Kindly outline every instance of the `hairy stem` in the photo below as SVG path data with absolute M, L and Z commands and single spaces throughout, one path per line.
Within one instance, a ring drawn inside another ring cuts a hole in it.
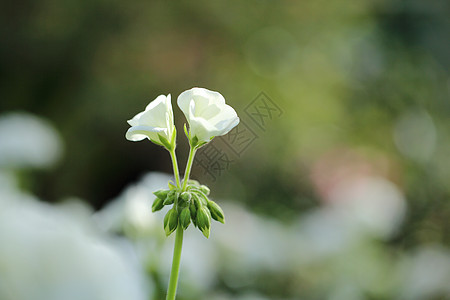
M 183 183 L 182 191 L 185 191 L 187 185 L 187 181 L 189 180 L 190 173 L 195 154 L 197 149 L 196 148 L 191 146 L 190 149 L 188 160 L 186 167 Z
M 169 283 L 166 300 L 175 300 L 179 273 L 181 257 L 183 238 L 183 228 L 179 223 L 176 232 L 175 242 L 174 249 L 172 266 Z

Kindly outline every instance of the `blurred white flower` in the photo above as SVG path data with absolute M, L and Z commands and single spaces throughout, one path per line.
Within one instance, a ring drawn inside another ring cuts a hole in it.
M 0 116 L 0 167 L 13 168 L 33 167 L 38 168 L 48 167 L 57 161 L 62 153 L 62 146 L 60 136 L 52 126 L 42 119 L 27 113 L 20 112 L 4 114 Z
M 450 252 L 448 249 L 438 245 L 430 245 L 419 248 L 413 253 L 406 256 L 402 259 L 398 276 L 402 280 L 401 293 L 397 299 L 409 299 L 413 300 L 426 299 L 448 299 L 450 296 Z
M 160 230 L 163 235 L 162 226 L 163 215 L 152 213 L 151 208 L 152 203 L 155 198 L 153 192 L 167 187 L 167 182 L 174 177 L 163 173 L 152 172 L 145 175 L 138 183 L 127 186 L 121 194 L 117 198 L 113 200 L 105 207 L 93 216 L 101 230 L 112 232 L 117 232 L 125 230 L 132 230 L 133 234 L 147 238 L 148 233 L 152 232 L 155 229 Z
M 171 96 L 170 94 L 166 96 L 162 95 L 159 96 L 149 104 L 146 107 L 145 111 L 139 113 L 127 122 L 132 126 L 126 133 L 126 138 L 131 141 L 140 141 L 146 138 L 157 144 L 164 144 L 160 139 L 159 135 L 166 139 L 169 143 L 173 143 L 173 135 L 175 127 L 174 125 L 173 112 L 171 102 Z
M 208 90 L 204 88 L 193 88 L 180 94 L 177 101 L 178 105 L 183 112 L 189 124 L 190 135 L 192 138 L 197 137 L 200 142 L 209 142 L 213 137 L 224 135 L 239 124 L 239 119 L 234 109 L 225 103 L 225 99 L 220 93 Z
M 332 202 L 334 206 L 346 212 L 347 218 L 355 222 L 354 225 L 359 230 L 367 232 L 383 238 L 390 237 L 398 229 L 402 222 L 406 211 L 406 202 L 402 192 L 391 182 L 381 177 L 370 176 L 350 181 L 344 182 L 337 186 L 330 196 L 334 199 Z
M 137 300 L 149 299 L 150 282 L 146 279 L 143 268 L 139 265 L 129 245 L 125 240 L 113 239 L 107 236 L 99 234 L 88 218 L 73 217 L 70 210 L 40 202 L 32 197 L 16 192 L 14 201 L 9 201 L 0 208 L 0 257 L 0 299 L 9 300 L 77 300 L 81 299 L 114 300 L 130 299 Z

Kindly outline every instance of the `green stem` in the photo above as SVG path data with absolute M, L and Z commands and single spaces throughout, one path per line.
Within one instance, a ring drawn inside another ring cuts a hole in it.
M 181 256 L 183 239 L 183 228 L 179 223 L 176 232 L 175 242 L 174 249 L 172 266 L 167 295 L 166 300 L 175 300 L 179 273 Z
M 188 160 L 186 167 L 185 173 L 183 181 L 183 185 L 182 190 L 183 192 L 186 188 L 187 182 L 189 179 L 190 172 L 192 167 L 192 165 L 197 148 L 191 146 L 190 149 Z
M 179 187 L 181 186 L 180 182 L 180 178 L 178 169 L 178 165 L 176 156 L 175 149 L 171 150 L 170 153 L 172 162 L 174 175 L 176 180 L 177 187 Z

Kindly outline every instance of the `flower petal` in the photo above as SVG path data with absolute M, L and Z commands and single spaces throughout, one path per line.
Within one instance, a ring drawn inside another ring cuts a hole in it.
M 220 93 L 213 91 L 208 90 L 204 88 L 200 88 L 194 87 L 193 89 L 187 90 L 183 92 L 178 96 L 177 103 L 180 108 L 187 117 L 189 109 L 189 104 L 192 99 L 196 102 L 198 111 L 200 112 L 210 104 L 214 104 L 218 105 L 225 104 L 225 99 Z
M 158 141 L 159 140 L 158 135 L 158 133 L 162 135 L 166 135 L 167 129 L 158 127 L 145 126 L 139 125 L 141 126 L 134 126 L 130 127 L 126 133 L 126 138 L 131 141 L 140 141 L 146 138 L 150 140 L 154 140 Z

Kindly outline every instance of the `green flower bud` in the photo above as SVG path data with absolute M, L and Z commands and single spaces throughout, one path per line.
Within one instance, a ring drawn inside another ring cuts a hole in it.
M 192 137 L 190 139 L 190 143 L 191 147 L 195 148 L 198 144 L 199 142 L 199 138 L 198 140 L 197 136 Z
M 201 185 L 199 189 L 201 189 L 199 190 L 207 196 L 210 194 L 210 189 L 205 185 Z
M 194 204 L 197 210 L 202 206 L 202 203 L 199 196 L 195 193 L 193 193 L 192 196 L 192 201 Z
M 168 194 L 166 198 L 163 203 L 165 205 L 169 205 L 173 204 L 177 197 L 177 193 L 178 194 L 175 190 L 171 190 Z
M 189 185 L 194 186 L 200 186 L 200 184 L 197 180 L 189 179 L 188 182 Z
M 180 219 L 180 223 L 184 230 L 186 230 L 188 227 L 190 223 L 191 219 L 190 211 L 188 207 L 185 207 L 181 212 L 179 217 Z
M 164 207 L 163 200 L 159 198 L 156 198 L 153 203 L 152 206 L 152 212 L 155 212 L 160 210 Z
M 169 190 L 159 190 L 153 193 L 157 198 L 158 198 L 164 201 L 169 193 L 171 191 Z
M 204 236 L 208 238 L 210 233 L 210 229 L 211 223 L 210 219 L 211 217 L 209 212 L 207 208 L 203 206 L 197 211 L 196 221 L 197 225 L 197 226 L 202 232 Z
M 167 236 L 168 236 L 177 228 L 178 224 L 178 214 L 176 210 L 176 209 L 173 208 L 169 210 L 165 216 L 164 221 L 164 228 L 166 235 Z
M 189 202 L 190 201 L 192 196 L 191 197 L 191 193 L 187 192 L 183 192 L 180 197 L 181 197 L 181 199 L 187 202 Z
M 218 204 L 210 200 L 209 202 L 208 200 L 208 204 L 207 206 L 210 212 L 213 219 L 224 224 L 225 224 L 225 219 L 223 211 Z
M 201 191 L 198 191 L 194 193 L 198 196 L 199 202 L 200 200 L 201 205 L 206 206 L 207 206 L 207 202 L 209 201 L 208 197 L 202 192 Z
M 197 209 L 194 203 L 195 202 L 191 202 L 189 206 L 190 211 L 192 219 L 195 219 L 196 217 Z

